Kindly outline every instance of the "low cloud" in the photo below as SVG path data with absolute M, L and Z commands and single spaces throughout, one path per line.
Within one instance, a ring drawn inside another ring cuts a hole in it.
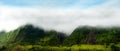
M 8 31 L 13 30 L 20 26 L 24 24 L 30 23 L 36 26 L 43 27 L 41 28 L 48 29 L 53 29 L 59 31 L 61 31 L 67 33 L 71 33 L 76 27 L 81 26 L 87 25 L 92 26 L 120 26 L 120 22 L 119 18 L 120 16 L 119 12 L 120 14 L 120 10 L 119 8 L 115 6 L 115 7 L 111 5 L 114 5 L 115 1 L 113 2 L 110 1 L 110 2 L 102 4 L 101 5 L 88 8 L 84 9 L 78 9 L 73 7 L 65 9 L 53 8 L 36 7 L 18 7 L 3 5 L 1 3 L 0 8 L 0 30 L 6 30 Z

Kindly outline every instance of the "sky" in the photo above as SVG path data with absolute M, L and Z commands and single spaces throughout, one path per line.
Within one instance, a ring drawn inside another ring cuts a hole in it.
M 120 0 L 0 0 L 0 30 L 4 30 L 9 31 L 13 30 L 19 27 L 20 26 L 27 24 L 32 24 L 39 27 L 43 28 L 47 30 L 51 30 L 51 29 L 70 34 L 74 29 L 80 26 L 86 26 L 84 25 L 93 26 L 102 26 L 106 27 L 113 26 L 120 26 L 120 18 L 119 20 L 120 14 Z

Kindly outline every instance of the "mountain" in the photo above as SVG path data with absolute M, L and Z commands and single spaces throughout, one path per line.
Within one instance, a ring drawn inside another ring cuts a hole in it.
M 15 43 L 23 45 L 36 45 L 34 44 L 39 45 L 45 45 L 43 46 L 48 45 L 55 46 L 61 44 L 62 44 L 63 41 L 66 36 L 64 35 L 63 34 L 63 33 L 52 30 L 48 31 L 46 31 L 40 28 L 36 27 L 32 26 L 34 25 L 28 24 L 23 26 L 22 26 L 15 30 L 4 34 L 0 36 L 0 43 L 3 44 L 15 44 Z
M 115 43 L 119 43 L 120 41 L 120 27 L 116 27 L 106 28 L 108 27 L 104 28 L 100 28 L 88 26 L 82 26 L 84 27 L 79 27 L 74 30 L 71 35 L 66 38 L 63 44 L 69 46 L 77 44 L 104 44 Z
M 37 42 L 39 42 L 40 38 L 43 38 L 45 33 L 44 34 L 44 30 L 33 26 L 31 25 L 26 25 L 24 26 L 19 28 L 17 34 L 17 35 L 14 40 L 16 42 L 24 44 L 33 44 Z
M 95 46 L 96 48 L 103 46 L 101 47 L 107 49 L 109 48 L 114 50 L 115 51 L 119 51 L 120 47 L 119 49 L 120 39 L 120 27 L 113 27 L 109 28 L 105 27 L 93 27 L 89 26 L 77 27 L 69 36 L 64 33 L 55 31 L 56 30 L 51 30 L 47 31 L 41 28 L 36 27 L 30 24 L 26 24 L 28 25 L 24 25 L 12 31 L 8 32 L 6 32 L 2 31 L 0 34 L 0 51 L 18 51 L 20 48 L 20 51 L 25 51 L 23 50 L 30 51 L 50 51 L 48 50 L 52 51 L 53 49 L 57 49 L 56 51 L 59 49 L 61 50 L 62 49 L 69 51 L 72 49 L 77 47 L 78 48 L 87 47 L 91 47 Z M 86 46 L 87 44 L 91 44 L 87 46 Z M 85 50 L 87 51 L 90 49 Z M 107 51 L 109 50 L 104 50 Z M 68 46 L 70 47 L 67 47 Z M 94 49 L 95 51 L 95 48 Z
M 65 45 L 71 46 L 72 45 L 84 43 L 87 35 L 89 34 L 89 29 L 87 28 L 90 28 L 86 26 L 84 27 L 79 27 L 74 30 L 70 36 L 65 39 L 64 44 Z
M 1 31 L 0 34 L 1 36 L 1 34 L 5 34 L 6 32 L 5 31 Z
M 100 28 L 88 26 L 80 27 L 76 28 L 71 34 L 72 35 L 67 36 L 67 35 L 61 32 L 58 32 L 54 30 L 47 31 L 41 28 L 36 27 L 30 24 L 29 24 L 22 26 L 18 28 L 15 30 L 8 32 L 0 34 L 0 44 L 1 46 L 6 45 L 13 44 L 28 45 L 34 45 L 49 46 L 47 45 L 52 46 L 57 46 L 61 45 L 68 46 L 80 44 L 104 44 L 115 43 L 119 43 L 120 41 L 120 27 L 104 28 Z

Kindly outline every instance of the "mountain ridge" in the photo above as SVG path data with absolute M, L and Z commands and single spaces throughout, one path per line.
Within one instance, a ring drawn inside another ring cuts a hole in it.
M 69 46 L 77 44 L 101 44 L 112 43 L 116 43 L 120 42 L 120 28 L 116 27 L 118 28 L 112 27 L 114 28 L 98 28 L 89 26 L 77 27 L 69 36 L 64 33 L 55 31 L 56 30 L 45 31 L 44 29 L 36 27 L 30 24 L 28 24 L 23 26 L 22 26 L 12 31 L 6 33 L 0 36 L 1 40 L 0 38 L 0 43 L 3 44 L 10 44 L 15 43 L 23 45 L 30 45 L 28 44 L 34 45 L 36 44 L 44 46 L 50 45 L 51 46 L 57 46 L 62 45 Z M 91 29 L 93 30 L 90 30 Z M 91 32 L 93 33 L 90 33 Z M 96 40 L 93 40 L 94 39 Z

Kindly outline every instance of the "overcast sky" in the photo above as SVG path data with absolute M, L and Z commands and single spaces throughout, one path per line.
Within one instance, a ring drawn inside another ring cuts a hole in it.
M 120 0 L 0 0 L 0 30 L 4 30 L 8 31 L 13 30 L 24 24 L 25 24 L 29 23 L 34 25 L 37 26 L 41 27 L 45 29 L 53 29 L 59 31 L 61 31 L 67 33 L 71 33 L 76 27 L 81 26 L 87 25 L 92 26 L 120 26 Z

